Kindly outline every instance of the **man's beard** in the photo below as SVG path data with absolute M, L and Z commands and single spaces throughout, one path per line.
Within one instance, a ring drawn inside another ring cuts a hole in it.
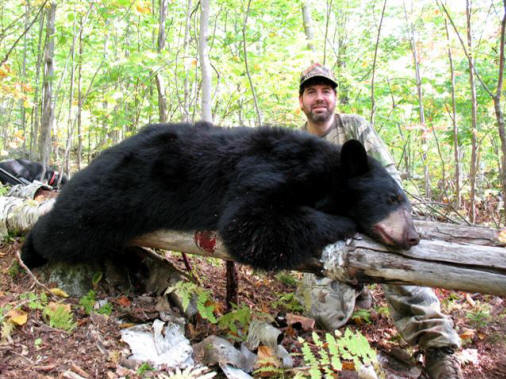
M 327 111 L 323 112 L 318 112 L 316 113 L 312 111 L 306 112 L 305 112 L 308 119 L 312 122 L 316 123 L 325 122 L 329 120 L 332 117 L 333 111 L 329 109 Z

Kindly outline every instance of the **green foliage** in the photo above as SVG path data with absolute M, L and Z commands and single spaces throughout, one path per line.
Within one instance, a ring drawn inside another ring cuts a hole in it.
M 381 315 L 386 316 L 384 317 L 389 316 L 390 312 L 388 307 L 386 306 L 377 306 L 375 309 L 378 314 Z
M 110 315 L 112 312 L 112 304 L 108 302 L 97 309 L 96 311 L 94 310 L 96 302 L 96 294 L 94 290 L 90 290 L 86 295 L 80 298 L 79 303 L 87 314 L 91 314 L 93 311 L 99 314 Z
M 103 273 L 101 272 L 95 272 L 92 278 L 92 284 L 93 288 L 96 288 L 103 277 Z
M 149 364 L 145 362 L 141 364 L 137 370 L 137 374 L 141 376 L 142 376 L 149 371 L 154 371 L 154 368 L 149 365 Z
M 17 260 L 13 260 L 7 271 L 8 275 L 12 278 L 16 277 L 20 271 L 20 266 Z
M 41 293 L 40 295 L 36 293 L 32 292 L 28 292 L 20 294 L 20 299 L 26 301 L 29 308 L 33 310 L 39 309 L 40 310 L 44 309 L 44 308 L 48 303 L 48 298 L 46 293 Z
M 9 190 L 9 187 L 0 183 L 0 196 L 5 196 Z
M 343 360 L 352 361 L 356 371 L 363 365 L 372 365 L 376 368 L 378 363 L 376 353 L 370 346 L 366 338 L 359 332 L 353 332 L 347 328 L 343 336 L 336 339 L 332 334 L 326 333 L 324 342 L 314 331 L 312 337 L 314 345 L 313 351 L 308 342 L 299 337 L 299 341 L 302 345 L 301 349 L 304 361 L 309 368 L 309 372 L 312 378 L 322 378 L 322 372 L 325 377 L 333 377 L 337 373 L 343 369 Z
M 43 310 L 42 316 L 51 327 L 69 332 L 73 331 L 76 327 L 77 323 L 73 321 L 73 315 L 71 309 L 63 304 L 56 304 L 48 304 Z
M 36 338 L 34 341 L 34 347 L 38 349 L 42 343 L 42 339 L 40 338 Z
M 6 306 L 0 306 L 0 323 L 3 323 L 5 319 L 6 315 L 12 308 L 13 307 L 9 304 L 4 305 Z
M 247 336 L 247 332 L 252 317 L 250 308 L 246 306 L 243 306 L 239 308 L 235 305 L 233 305 L 233 310 L 223 315 L 218 318 L 218 326 L 221 330 L 225 330 L 230 338 L 240 341 L 243 341 Z
M 215 306 L 210 300 L 211 296 L 209 291 L 201 291 L 197 296 L 197 309 L 202 318 L 207 320 L 212 323 L 216 323 L 217 321 L 214 314 Z
M 268 366 L 263 366 L 258 368 L 253 371 L 253 375 L 256 379 L 256 377 L 266 377 L 275 379 L 294 378 L 298 378 L 298 376 L 292 376 L 288 369 L 283 367 L 275 367 L 270 365 Z M 301 375 L 300 378 L 304 378 Z
M 279 298 L 274 302 L 272 304 L 273 309 L 278 309 L 280 308 L 288 312 L 301 312 L 305 309 L 300 303 L 293 292 L 292 293 L 278 294 Z
M 173 292 L 181 298 L 183 310 L 186 311 L 192 299 L 195 299 L 197 309 L 201 317 L 212 323 L 216 323 L 217 321 L 214 315 L 215 305 L 211 300 L 212 298 L 210 291 L 204 289 L 191 282 L 180 281 L 166 290 L 166 294 Z
M 86 295 L 80 298 L 79 303 L 83 308 L 86 313 L 86 314 L 90 314 L 93 310 L 94 305 L 96 301 L 95 296 L 96 295 L 95 291 L 91 290 L 86 294 Z
M 172 1 L 168 4 L 166 28 L 166 48 L 158 51 L 155 35 L 160 22 L 157 2 L 106 1 L 92 7 L 85 1 L 58 2 L 55 24 L 54 89 L 55 117 L 53 158 L 61 159 L 62 154 L 54 154 L 65 149 L 69 125 L 75 124 L 79 112 L 84 160 L 135 132 L 144 124 L 158 121 L 159 98 L 155 79 L 158 74 L 164 84 L 170 121 L 180 121 L 188 115 L 190 121 L 200 118 L 200 60 L 198 56 L 198 11 L 192 11 L 189 22 L 192 26 L 188 40 L 184 37 L 187 1 Z M 310 49 L 304 32 L 299 1 L 276 0 L 268 3 L 252 2 L 245 33 L 249 70 L 264 123 L 298 127 L 305 119 L 298 106 L 297 87 L 299 73 L 313 61 L 319 61 L 333 68 L 338 80 L 339 112 L 357 113 L 368 119 L 371 113 L 371 84 L 376 37 L 382 1 L 335 1 L 329 10 L 310 2 L 314 50 Z M 444 196 L 438 185 L 439 180 L 452 186 L 454 168 L 451 119 L 451 85 L 443 14 L 434 1 L 410 2 L 407 16 L 417 37 L 416 46 L 420 61 L 425 125 L 431 130 L 424 134 L 420 120 L 413 62 L 402 2 L 395 2 L 386 8 L 378 46 L 374 78 L 375 126 L 402 170 L 412 179 L 404 185 L 422 188 L 424 164 L 421 155 L 426 154 L 435 201 Z M 38 64 L 43 52 L 39 46 L 39 30 L 35 26 L 25 31 L 23 20 L 26 14 L 35 14 L 40 4 L 31 2 L 22 7 L 14 0 L 1 2 L 2 25 L 10 28 L 0 43 L 0 58 L 8 58 L 0 70 L 0 108 L 10 111 L 1 113 L 0 159 L 33 150 L 40 136 L 32 135 L 33 125 L 40 124 L 40 113 L 37 109 L 41 102 L 43 69 Z M 245 65 L 242 29 L 245 17 L 245 2 L 237 0 L 217 0 L 211 7 L 210 58 L 213 69 L 213 119 L 219 125 L 255 125 L 256 113 Z M 478 196 L 488 189 L 500 192 L 500 141 L 492 99 L 477 80 L 478 126 L 475 134 L 478 139 L 479 173 Z M 497 84 L 500 21 L 493 9 L 503 9 L 498 0 L 473 4 L 473 34 L 475 65 L 482 81 L 494 92 Z M 457 121 L 462 158 L 462 182 L 469 182 L 470 146 L 472 135 L 468 62 L 461 46 L 451 30 L 454 68 Z M 465 11 L 455 2 L 447 2 L 461 35 L 465 35 Z M 81 47 L 74 37 L 80 20 L 87 15 Z M 82 87 L 79 95 L 71 74 L 79 71 Z M 77 129 L 69 150 L 77 151 Z M 0 185 L 0 197 L 6 193 L 5 187 Z M 82 98 L 82 108 L 78 109 L 78 99 Z
M 113 308 L 111 303 L 107 302 L 107 303 L 101 306 L 97 311 L 98 314 L 101 314 L 109 316 L 112 312 Z
M 295 287 L 297 286 L 298 281 L 294 276 L 287 272 L 281 271 L 283 272 L 280 272 L 275 276 L 277 280 L 288 286 Z
M 478 311 L 471 312 L 467 312 L 466 314 L 466 318 L 471 322 L 474 327 L 479 328 L 485 327 L 490 320 L 490 315 L 489 311 L 483 310 L 476 310 Z
M 353 319 L 358 319 L 368 324 L 372 323 L 371 322 L 371 314 L 369 310 L 367 309 L 356 309 L 353 313 L 351 317 Z

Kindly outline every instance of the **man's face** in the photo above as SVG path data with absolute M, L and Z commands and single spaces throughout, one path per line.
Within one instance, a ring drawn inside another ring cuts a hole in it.
M 305 88 L 303 93 L 299 97 L 300 107 L 306 115 L 309 121 L 318 123 L 328 121 L 334 113 L 336 104 L 336 92 L 330 85 L 324 84 L 314 84 Z

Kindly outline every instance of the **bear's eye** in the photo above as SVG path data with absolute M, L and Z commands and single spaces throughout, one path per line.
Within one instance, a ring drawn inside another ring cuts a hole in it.
M 392 204 L 397 204 L 401 202 L 401 195 L 390 195 L 389 199 L 389 203 Z

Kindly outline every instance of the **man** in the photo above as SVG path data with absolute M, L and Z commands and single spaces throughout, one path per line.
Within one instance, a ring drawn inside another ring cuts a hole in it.
M 454 349 L 460 347 L 460 339 L 453 327 L 452 321 L 440 312 L 440 303 L 431 288 L 401 285 L 383 285 L 386 298 L 395 324 L 402 337 L 411 345 L 418 345 L 425 354 L 425 372 L 432 378 L 462 378 L 459 363 L 453 355 Z M 362 142 L 370 155 L 380 161 L 400 185 L 401 181 L 394 163 L 385 145 L 371 126 L 362 117 L 355 115 L 336 114 L 335 110 L 337 98 L 336 93 L 337 82 L 329 69 L 319 64 L 315 63 L 303 72 L 300 79 L 299 98 L 300 107 L 307 117 L 304 129 L 331 142 L 341 145 L 348 139 L 356 139 Z M 367 298 L 368 293 L 326 278 L 319 278 L 307 273 L 297 291 L 310 315 L 314 317 L 324 326 L 329 329 L 334 329 L 344 325 L 352 314 L 356 299 Z

